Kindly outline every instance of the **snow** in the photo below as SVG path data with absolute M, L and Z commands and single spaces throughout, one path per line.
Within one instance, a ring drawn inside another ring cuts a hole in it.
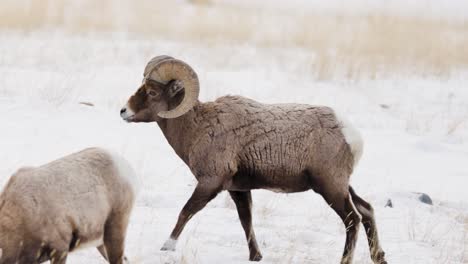
M 248 248 L 234 205 L 227 193 L 222 193 L 190 221 L 178 241 L 176 252 L 160 251 L 176 222 L 178 214 L 194 189 L 195 179 L 167 143 L 156 124 L 127 124 L 119 115 L 120 109 L 139 86 L 145 63 L 155 55 L 168 54 L 188 62 L 199 74 L 201 85 L 200 100 L 209 101 L 226 94 L 240 94 L 266 103 L 291 102 L 327 105 L 339 110 L 361 132 L 365 145 L 362 157 L 352 179 L 352 185 L 358 194 L 374 205 L 382 246 L 390 263 L 441 263 L 460 264 L 468 262 L 468 194 L 466 190 L 468 171 L 468 91 L 466 87 L 468 72 L 461 70 L 447 77 L 414 75 L 410 74 L 353 80 L 342 78 L 320 79 L 308 68 L 309 50 L 296 47 L 262 47 L 245 43 L 211 43 L 178 41 L 170 38 L 141 37 L 123 33 L 100 32 L 81 34 L 51 29 L 23 32 L 1 29 L 0 34 L 0 109 L 2 115 L 0 142 L 0 186 L 4 186 L 11 174 L 22 166 L 36 166 L 87 147 L 96 146 L 113 149 L 128 160 L 135 169 L 142 183 L 128 232 L 126 254 L 132 263 L 248 263 Z M 339 218 L 317 194 L 310 192 L 285 195 L 259 190 L 253 192 L 254 226 L 264 263 L 339 263 L 344 243 L 345 229 Z M 69 263 L 106 263 L 96 250 L 84 250 L 69 256 Z M 371 263 L 364 232 L 361 227 L 354 263 Z M 456 9 L 459 16 L 465 2 L 446 1 L 440 12 Z M 413 192 L 429 193 L 434 202 L 433 207 L 419 202 Z M 407 2 L 394 0 L 388 3 L 400 7 Z M 388 199 L 392 199 L 393 208 L 384 207 Z M 338 8 L 340 1 L 331 1 L 329 5 Z M 94 106 L 83 105 L 79 102 L 91 102 Z M 436 5 L 441 1 L 426 1 Z

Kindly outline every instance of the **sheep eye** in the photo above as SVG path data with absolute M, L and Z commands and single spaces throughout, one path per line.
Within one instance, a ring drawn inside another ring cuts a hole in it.
M 147 93 L 151 96 L 154 97 L 158 95 L 159 94 L 155 91 L 151 90 Z

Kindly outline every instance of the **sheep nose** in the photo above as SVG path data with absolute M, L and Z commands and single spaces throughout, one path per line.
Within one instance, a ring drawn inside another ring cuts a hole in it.
M 120 113 L 121 115 L 125 113 L 127 110 L 126 108 L 122 108 L 120 111 Z

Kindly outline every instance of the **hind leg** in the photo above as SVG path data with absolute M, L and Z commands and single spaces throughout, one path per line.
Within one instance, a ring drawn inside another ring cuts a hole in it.
M 110 264 L 122 264 L 127 262 L 124 255 L 124 251 L 126 232 L 127 227 L 128 223 L 128 217 L 124 216 L 117 215 L 111 217 L 106 224 L 104 234 L 104 242 L 105 252 L 107 256 L 107 259 Z
M 347 190 L 342 192 L 340 192 L 334 188 L 332 189 L 322 189 L 318 191 L 324 198 L 330 206 L 338 215 L 342 220 L 345 226 L 346 230 L 346 240 L 343 254 L 341 264 L 351 264 L 353 260 L 354 252 L 358 234 L 361 217 L 358 211 L 353 204 L 352 199 L 350 195 Z
M 106 261 L 108 261 L 108 258 L 106 250 L 104 245 L 102 245 L 98 247 L 97 248 L 99 252 Z
M 356 206 L 356 208 L 362 216 L 362 223 L 365 229 L 368 240 L 370 251 L 371 257 L 374 263 L 379 264 L 385 264 L 387 263 L 385 259 L 385 254 L 380 245 L 373 209 L 371 205 L 356 194 L 352 187 L 350 185 L 349 190 L 353 201 Z

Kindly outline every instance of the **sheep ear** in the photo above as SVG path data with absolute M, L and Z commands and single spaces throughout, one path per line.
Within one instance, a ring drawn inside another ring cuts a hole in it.
M 0 259 L 1 261 L 3 251 L 2 250 L 0 247 Z
M 174 97 L 176 95 L 181 91 L 184 89 L 182 82 L 179 80 L 174 80 L 169 84 L 169 88 L 168 93 L 170 97 Z

